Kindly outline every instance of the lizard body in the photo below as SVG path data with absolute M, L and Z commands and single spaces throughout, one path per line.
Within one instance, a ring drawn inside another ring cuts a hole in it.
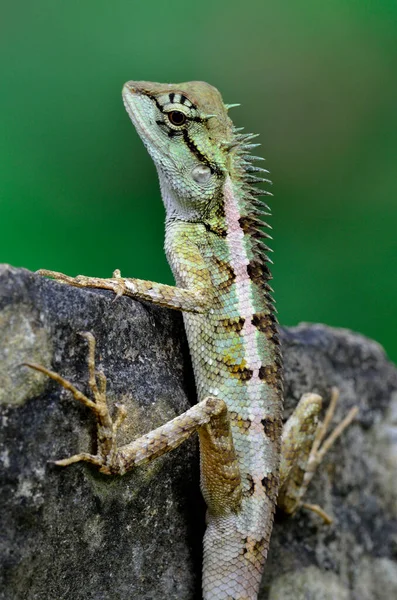
M 99 279 L 80 276 L 74 278 L 48 271 L 40 271 L 70 285 L 99 287 L 182 311 L 195 375 L 199 403 L 184 414 L 126 446 L 117 449 L 116 430 L 123 417 L 122 411 L 112 420 L 107 410 L 103 375 L 96 381 L 93 338 L 89 338 L 89 371 L 93 402 L 57 374 L 37 365 L 30 365 L 58 381 L 95 412 L 98 420 L 98 451 L 96 456 L 82 453 L 57 463 L 63 466 L 82 459 L 96 464 L 106 473 L 123 473 L 177 446 L 197 429 L 200 441 L 202 491 L 208 507 L 207 528 L 204 540 L 203 594 L 205 600 L 255 600 L 268 550 L 278 492 L 282 421 L 282 367 L 275 314 L 268 283 L 270 276 L 263 237 L 261 216 L 269 210 L 257 197 L 265 192 L 254 188 L 264 170 L 253 165 L 251 135 L 242 134 L 234 128 L 218 90 L 201 81 L 174 85 L 129 81 L 123 88 L 123 99 L 128 113 L 157 167 L 166 214 L 165 251 L 176 281 L 176 287 L 134 279 L 122 278 L 117 271 L 112 279 Z M 293 421 L 294 442 L 282 440 L 286 459 L 282 464 L 283 501 L 293 512 L 300 503 L 295 492 L 289 494 L 288 481 L 301 430 L 300 420 Z M 318 396 L 311 395 L 303 408 L 303 421 L 312 423 L 301 474 L 310 451 L 321 403 Z
M 216 496 L 217 484 L 211 483 L 215 468 L 208 461 L 202 462 L 202 492 L 209 508 L 204 545 L 203 589 L 205 598 L 252 598 L 256 596 L 269 543 L 278 486 L 278 471 L 282 401 L 281 364 L 274 312 L 266 283 L 270 275 L 259 240 L 261 236 L 258 201 L 251 193 L 250 173 L 242 156 L 248 152 L 244 136 L 240 140 L 233 127 L 218 91 L 204 83 L 193 83 L 171 88 L 156 88 L 162 102 L 172 100 L 173 107 L 182 108 L 177 97 L 184 93 L 200 113 L 217 115 L 183 130 L 179 145 L 190 152 L 191 170 L 197 169 L 197 162 L 209 166 L 208 180 L 198 192 L 197 222 L 181 221 L 178 209 L 181 198 L 184 208 L 186 200 L 177 180 L 173 190 L 164 176 L 158 156 L 154 157 L 159 173 L 163 195 L 167 207 L 166 252 L 178 287 L 193 289 L 204 283 L 206 291 L 212 295 L 206 312 L 197 314 L 183 313 L 194 370 L 199 402 L 209 396 L 223 399 L 228 407 L 233 441 L 237 457 L 242 496 L 236 500 L 236 492 L 220 505 Z M 181 249 L 191 244 L 200 257 L 188 270 L 180 259 Z M 125 104 L 134 122 L 134 95 L 128 83 L 124 93 Z M 204 427 L 199 432 L 201 446 L 206 443 L 207 431 Z M 138 89 L 145 93 L 145 84 L 140 84 Z

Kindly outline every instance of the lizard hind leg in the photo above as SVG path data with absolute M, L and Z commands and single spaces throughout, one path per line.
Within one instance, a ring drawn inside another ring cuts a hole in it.
M 116 405 L 116 413 L 114 419 L 110 416 L 106 396 L 106 378 L 103 373 L 95 370 L 95 337 L 87 331 L 80 334 L 87 340 L 88 346 L 87 362 L 89 377 L 88 383 L 93 399 L 91 400 L 71 383 L 56 372 L 52 371 L 41 365 L 33 363 L 23 363 L 28 367 L 40 372 L 58 383 L 65 389 L 71 392 L 74 398 L 92 410 L 97 420 L 97 435 L 98 447 L 97 454 L 81 453 L 54 462 L 59 466 L 65 466 L 82 461 L 89 462 L 100 467 L 101 471 L 108 473 L 109 471 L 106 465 L 108 456 L 116 451 L 115 437 L 118 428 L 126 416 L 124 405 Z
M 320 506 L 303 502 L 303 498 L 317 468 L 330 448 L 354 419 L 358 412 L 358 407 L 353 407 L 346 416 L 325 439 L 334 415 L 339 396 L 338 388 L 332 388 L 330 403 L 322 423 L 319 419 L 322 405 L 322 397 L 312 393 L 303 395 L 295 410 L 285 425 L 282 437 L 282 445 L 280 471 L 280 491 L 278 501 L 278 506 L 287 513 L 292 514 L 300 507 L 310 510 L 321 516 L 327 524 L 332 523 L 332 519 Z
M 180 415 L 125 445 L 117 447 L 116 440 L 117 430 L 127 414 L 123 405 L 116 405 L 116 413 L 112 419 L 108 408 L 106 396 L 106 377 L 95 369 L 95 337 L 90 333 L 82 333 L 88 343 L 88 354 L 87 359 L 89 378 L 88 382 L 93 400 L 82 393 L 70 382 L 57 373 L 41 365 L 32 363 L 23 364 L 44 374 L 58 383 L 72 394 L 75 399 L 91 409 L 97 419 L 97 454 L 80 453 L 56 462 L 58 466 L 66 466 L 79 461 L 85 461 L 97 465 L 103 474 L 123 474 L 139 465 L 146 464 L 177 447 L 195 432 L 199 432 L 202 458 L 201 467 L 203 478 L 203 492 L 206 498 L 210 513 L 217 515 L 230 511 L 237 511 L 240 505 L 242 492 L 240 472 L 236 453 L 234 447 L 227 405 L 223 400 L 209 396 Z

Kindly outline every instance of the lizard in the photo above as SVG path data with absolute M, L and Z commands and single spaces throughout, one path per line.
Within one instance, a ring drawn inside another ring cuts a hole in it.
M 117 269 L 109 279 L 82 276 L 72 277 L 54 271 L 40 270 L 40 274 L 74 286 L 101 288 L 182 312 L 193 365 L 198 401 L 188 411 L 149 433 L 121 447 L 117 447 L 117 430 L 125 416 L 125 408 L 119 405 L 114 416 L 110 415 L 106 399 L 106 376 L 95 369 L 95 338 L 87 332 L 90 399 L 58 374 L 34 363 L 25 363 L 57 381 L 94 412 L 97 420 L 97 454 L 80 453 L 55 463 L 64 466 L 80 461 L 92 462 L 105 474 L 122 474 L 171 450 L 197 431 L 200 445 L 201 488 L 207 507 L 207 526 L 204 538 L 203 578 L 203 600 L 256 600 L 269 546 L 276 504 L 292 515 L 301 505 L 330 520 L 320 506 L 303 503 L 303 494 L 326 451 L 353 419 L 357 411 L 353 409 L 324 442 L 337 400 L 335 389 L 323 425 L 319 419 L 323 399 L 315 393 L 305 394 L 283 429 L 283 368 L 275 309 L 272 298 L 269 250 L 262 239 L 271 238 L 261 217 L 270 215 L 270 210 L 260 197 L 270 193 L 257 187 L 257 183 L 269 183 L 266 170 L 255 164 L 260 158 L 250 154 L 259 144 L 253 142 L 256 135 L 243 133 L 233 125 L 228 112 L 234 105 L 225 105 L 218 90 L 205 82 L 166 84 L 142 81 L 129 81 L 124 85 L 122 95 L 126 110 L 156 166 L 166 213 L 165 251 L 177 286 L 123 277 Z

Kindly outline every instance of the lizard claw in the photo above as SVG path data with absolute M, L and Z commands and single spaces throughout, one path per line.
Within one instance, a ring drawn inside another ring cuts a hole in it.
M 100 467 L 104 467 L 104 462 L 102 458 L 96 455 L 92 455 L 88 453 L 80 453 L 71 456 L 67 458 L 54 461 L 50 461 L 54 464 L 58 466 L 67 466 L 74 463 L 82 461 L 90 463 Z
M 72 393 L 74 398 L 92 410 L 97 420 L 98 436 L 98 450 L 96 455 L 85 453 L 79 453 L 67 458 L 55 461 L 57 466 L 65 466 L 82 461 L 91 463 L 99 467 L 101 472 L 107 474 L 111 473 L 108 463 L 108 457 L 112 455 L 116 447 L 115 437 L 117 430 L 126 417 L 126 408 L 122 405 L 116 406 L 116 415 L 113 420 L 108 409 L 106 394 L 106 378 L 103 373 L 96 371 L 95 366 L 95 337 L 89 332 L 80 332 L 78 333 L 88 341 L 88 355 L 87 360 L 89 376 L 88 384 L 91 391 L 93 399 L 91 399 L 81 392 L 70 382 L 55 372 L 41 365 L 33 363 L 23 363 L 23 365 L 40 372 L 58 383 L 65 389 Z

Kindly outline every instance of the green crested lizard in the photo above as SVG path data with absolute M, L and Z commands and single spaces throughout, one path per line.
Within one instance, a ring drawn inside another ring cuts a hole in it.
M 335 391 L 323 424 L 318 421 L 322 398 L 315 394 L 305 394 L 282 430 L 283 391 L 282 365 L 274 307 L 272 303 L 268 263 L 261 216 L 269 214 L 268 208 L 258 197 L 266 193 L 256 187 L 266 170 L 254 165 L 259 158 L 251 155 L 254 135 L 244 134 L 234 127 L 228 115 L 229 105 L 225 105 L 218 90 L 203 81 L 175 85 L 130 81 L 123 87 L 123 99 L 127 111 L 157 168 L 166 215 L 165 251 L 176 281 L 176 287 L 135 279 L 123 278 L 117 270 L 109 280 L 80 276 L 75 278 L 47 270 L 38 271 L 65 283 L 80 287 L 98 287 L 182 311 L 195 375 L 198 403 L 185 413 L 125 446 L 117 447 L 116 432 L 126 413 L 122 406 L 112 419 L 107 408 L 104 375 L 94 370 L 95 340 L 87 333 L 89 378 L 93 399 L 88 398 L 58 374 L 34 364 L 28 365 L 55 379 L 95 413 L 98 425 L 98 449 L 96 455 L 81 453 L 57 462 L 60 466 L 83 460 L 95 464 L 105 474 L 121 474 L 174 448 L 196 431 L 200 435 L 201 487 L 208 509 L 207 527 L 204 539 L 203 596 L 205 600 L 253 600 L 257 598 L 262 573 L 268 550 L 276 503 L 291 514 L 301 505 L 314 510 L 326 520 L 327 516 L 319 507 L 303 503 L 302 497 L 316 467 L 329 447 L 356 414 L 354 408 L 321 446 L 337 400 Z

